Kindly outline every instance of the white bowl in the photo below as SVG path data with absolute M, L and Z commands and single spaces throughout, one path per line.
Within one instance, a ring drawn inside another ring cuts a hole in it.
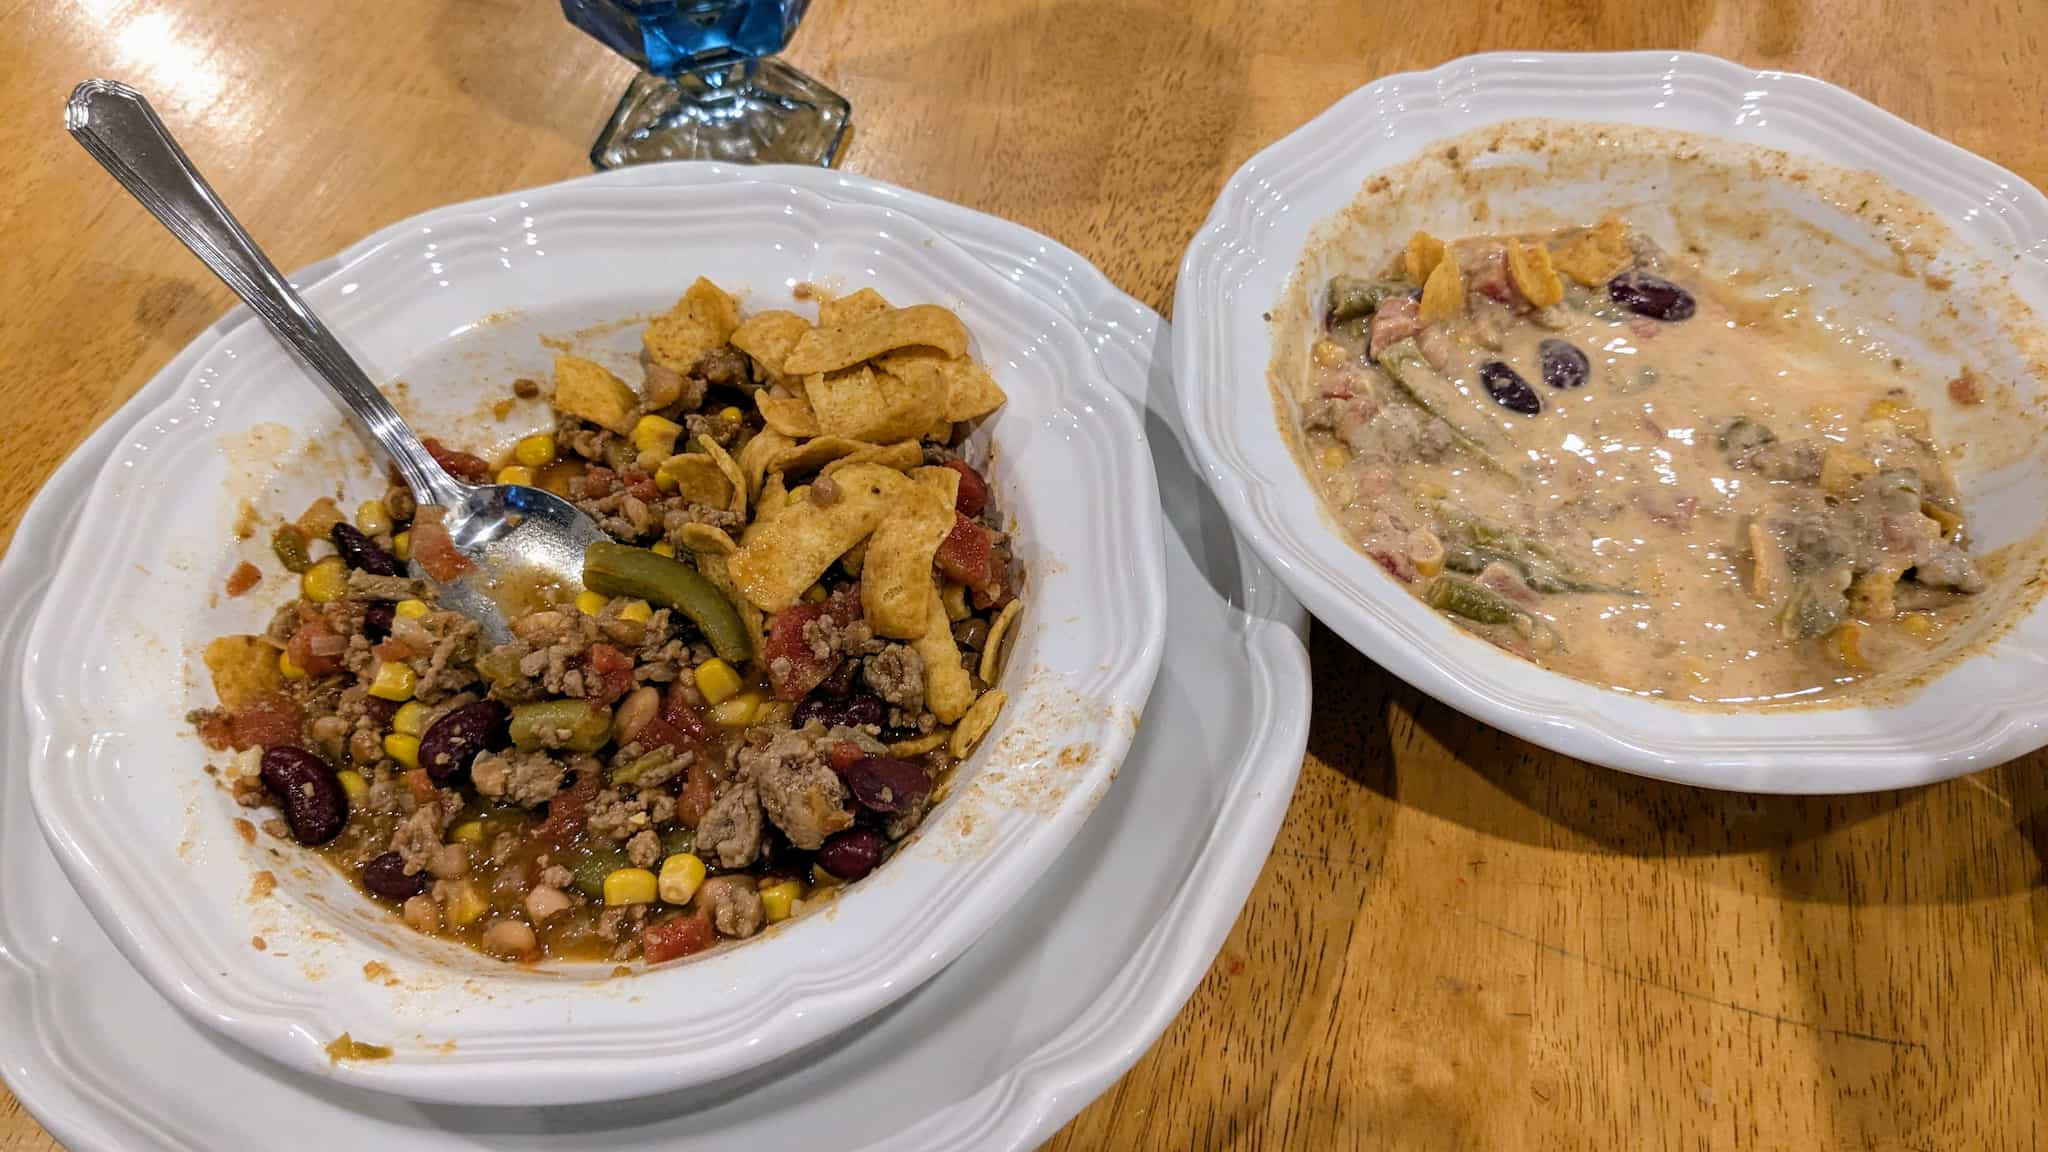
M 818 912 L 692 960 L 609 979 L 610 965 L 511 967 L 409 932 L 323 862 L 289 844 L 237 835 L 233 801 L 201 771 L 208 758 L 181 717 L 212 698 L 196 653 L 214 634 L 256 630 L 289 591 L 274 575 L 242 599 L 217 594 L 229 569 L 265 544 L 230 538 L 242 500 L 264 513 L 294 513 L 343 473 L 351 499 L 383 488 L 339 414 L 252 320 L 221 338 L 168 401 L 136 422 L 101 475 L 31 633 L 25 693 L 34 745 L 30 795 L 59 861 L 110 937 L 164 995 L 201 1022 L 303 1071 L 421 1099 L 480 1104 L 551 1104 L 623 1098 L 724 1078 L 824 1037 L 910 991 L 960 953 L 1044 873 L 1103 795 L 1133 735 L 1162 652 L 1165 600 L 1159 503 L 1140 422 L 1063 311 L 1006 280 L 907 213 L 809 192 L 763 171 L 682 187 L 560 186 L 434 211 L 363 241 L 305 293 L 370 369 L 421 428 L 474 448 L 508 443 L 545 417 L 531 404 L 496 422 L 488 409 L 518 375 L 544 375 L 552 353 L 538 337 L 572 335 L 585 351 L 629 364 L 638 329 L 615 321 L 666 307 L 697 274 L 742 292 L 745 307 L 785 306 L 797 281 L 877 288 L 894 301 L 955 306 L 1011 402 L 975 435 L 995 456 L 992 485 L 1015 522 L 1027 609 L 1002 685 L 1012 696 L 998 724 L 916 836 L 885 867 Z M 394 1049 L 388 1059 L 331 1062 L 324 1047 L 343 1033 Z M 277 878 L 271 895 L 251 893 L 256 869 Z
M 2043 346 L 2037 326 L 2004 313 L 1936 320 L 1941 301 L 1909 274 L 1849 272 L 1851 248 L 1885 252 L 1887 242 L 1938 242 L 1930 269 L 1956 281 L 1952 293 L 2015 313 L 2048 309 L 2048 201 L 2018 178 L 1821 81 L 1684 53 L 1481 55 L 1374 82 L 1250 160 L 1226 186 L 1182 263 L 1174 309 L 1175 356 L 1190 443 L 1234 524 L 1315 615 L 1388 670 L 1466 714 L 1568 755 L 1665 779 L 1755 791 L 1832 793 L 1896 787 L 1964 774 L 2040 747 L 2048 700 L 2037 688 L 2048 653 L 2048 612 L 2033 609 L 2040 542 L 2048 531 L 2048 461 L 2036 416 L 1999 430 L 1983 415 L 1966 431 L 1979 442 L 1956 469 L 1982 540 L 2014 544 L 2024 561 L 1995 591 L 2008 629 L 1924 683 L 1837 708 L 1705 709 L 1630 697 L 1536 668 L 1455 627 L 1398 586 L 1333 530 L 1282 437 L 1266 374 L 1295 337 L 1286 324 L 1332 264 L 1382 259 L 1419 226 L 1447 236 L 1585 221 L 1636 194 L 1685 200 L 1698 165 L 1741 165 L 1770 148 L 1793 159 L 1746 172 L 1731 194 L 1752 199 L 1768 220 L 1797 218 L 1812 227 L 1807 241 L 1774 223 L 1743 254 L 1811 272 L 1822 305 L 1855 301 L 1886 341 L 1941 364 L 1950 351 L 1919 340 L 1930 322 L 1960 327 L 1972 353 L 2015 386 L 2008 417 L 2038 403 Z M 1634 125 L 1602 140 L 1583 132 L 1575 153 L 1486 149 L 1486 126 L 1523 118 Z M 1679 164 L 1636 145 L 1676 133 L 1715 137 Z M 1371 208 L 1337 219 L 1382 174 Z M 1456 175 L 1437 144 L 1464 141 Z M 1970 419 L 1944 403 L 1936 424 Z M 1491 216 L 1473 211 L 1480 192 Z

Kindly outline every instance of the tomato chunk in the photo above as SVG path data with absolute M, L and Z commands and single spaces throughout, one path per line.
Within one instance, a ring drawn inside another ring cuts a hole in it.
M 983 589 L 995 582 L 995 569 L 992 534 L 980 524 L 957 512 L 955 526 L 936 552 L 934 562 L 938 571 L 951 580 L 972 589 Z
M 548 802 L 547 818 L 534 828 L 533 836 L 549 841 L 558 848 L 566 848 L 580 835 L 587 821 L 589 806 L 601 789 L 603 772 L 587 771 L 578 774 L 570 787 L 560 792 Z
M 423 445 L 442 468 L 457 478 L 472 483 L 483 483 L 491 477 L 491 470 L 489 463 L 476 455 L 449 447 L 436 438 L 428 437 L 422 440 Z
M 843 773 L 855 762 L 868 756 L 857 744 L 850 741 L 840 741 L 831 745 L 827 752 L 831 768 L 836 772 Z
M 716 942 L 716 933 L 713 925 L 711 909 L 707 906 L 692 912 L 651 923 L 641 930 L 642 957 L 650 964 L 657 964 L 705 950 Z
M 413 557 L 432 579 L 441 582 L 452 581 L 474 568 L 473 562 L 456 548 L 442 520 L 445 510 L 434 505 L 423 505 L 418 508 L 412 529 L 411 549 Z
M 341 669 L 348 641 L 329 626 L 324 617 L 313 611 L 302 611 L 300 626 L 286 646 L 287 657 L 315 679 L 331 674 Z
M 237 750 L 299 743 L 304 717 L 303 708 L 294 700 L 280 692 L 264 696 L 232 714 L 229 720 L 229 741 Z
M 955 459 L 946 462 L 944 466 L 960 473 L 960 480 L 956 502 L 956 512 L 968 517 L 978 517 L 986 506 L 988 497 L 988 486 L 981 474 L 963 460 Z
M 773 616 L 761 656 L 768 669 L 775 697 L 791 701 L 800 700 L 832 675 L 841 664 L 842 656 L 836 649 L 820 654 L 814 641 L 805 635 L 814 621 L 824 621 L 827 628 L 835 633 L 862 619 L 859 586 L 842 587 L 823 603 L 802 603 Z
M 622 697 L 634 687 L 633 659 L 614 646 L 604 643 L 595 643 L 588 649 L 583 658 L 586 673 L 597 678 L 597 690 L 593 693 L 586 693 L 588 699 L 603 705 L 609 705 Z
M 677 820 L 684 826 L 694 830 L 714 803 L 716 788 L 714 780 L 701 756 L 692 761 L 687 770 L 677 800 Z

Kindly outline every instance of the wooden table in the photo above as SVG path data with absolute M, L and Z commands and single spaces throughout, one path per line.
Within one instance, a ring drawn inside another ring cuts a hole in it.
M 1587 1148 L 2048 1148 L 2048 975 L 2044 975 L 2048 793 L 2039 756 L 1927 790 L 1809 802 L 1714 794 L 1623 777 L 1530 748 L 1427 701 L 1318 629 L 1312 642 L 1318 701 L 1308 760 L 1287 826 L 1220 960 L 1161 1043 L 1057 1139 L 1058 1149 Z M 1826 76 L 2040 184 L 2048 182 L 2048 18 L 2038 0 L 1907 6 L 1872 0 L 1767 3 L 1299 4 L 1284 0 L 818 1 L 791 56 L 852 99 L 857 127 L 844 166 L 1018 220 L 1076 247 L 1131 293 L 1164 312 L 1181 250 L 1221 183 L 1250 153 L 1374 76 L 1484 49 L 1681 47 Z M 575 175 L 628 70 L 537 0 L 278 3 L 274 0 L 0 1 L 1 227 L 10 248 L 0 267 L 0 544 L 37 487 L 73 445 L 229 305 L 229 295 L 62 136 L 59 108 L 74 81 L 95 73 L 127 78 L 150 92 L 229 201 L 287 268 L 324 256 L 383 224 L 436 205 Z M 48 1136 L 0 1089 L 0 1152 L 50 1148 Z

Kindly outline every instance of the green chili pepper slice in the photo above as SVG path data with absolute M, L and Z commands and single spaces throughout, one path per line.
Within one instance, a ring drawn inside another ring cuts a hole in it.
M 586 550 L 583 575 L 586 588 L 604 595 L 634 597 L 681 612 L 695 623 L 718 655 L 729 663 L 739 664 L 752 658 L 752 639 L 734 607 L 714 585 L 690 564 L 643 549 L 607 541 L 592 545 Z

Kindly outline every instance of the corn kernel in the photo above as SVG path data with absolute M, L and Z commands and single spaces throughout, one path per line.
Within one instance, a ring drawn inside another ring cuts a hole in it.
M 298 680 L 306 678 L 308 674 L 306 669 L 293 660 L 288 650 L 281 650 L 278 655 L 278 666 L 281 673 L 287 680 Z
M 794 912 L 796 904 L 802 899 L 804 892 L 801 882 L 795 879 L 786 879 L 760 888 L 759 893 L 766 919 L 770 924 L 789 919 Z
M 466 926 L 479 920 L 490 908 L 479 886 L 471 880 L 464 879 L 451 885 L 445 898 L 446 910 L 449 921 L 456 926 Z
M 414 695 L 417 677 L 409 665 L 396 661 L 382 661 L 378 666 L 368 690 L 369 694 L 382 699 L 396 702 L 408 700 Z
M 408 701 L 399 708 L 393 716 L 392 725 L 394 732 L 409 736 L 419 736 L 423 734 L 427 710 L 425 706 L 417 701 Z
M 495 476 L 496 483 L 503 485 L 514 485 L 531 486 L 535 479 L 533 469 L 520 465 L 510 465 L 499 470 Z
M 1317 456 L 1318 465 L 1327 470 L 1333 470 L 1344 466 L 1348 461 L 1348 456 L 1344 449 L 1335 445 L 1327 445 L 1320 450 Z
M 829 598 L 829 594 L 821 584 L 814 584 L 803 593 L 803 599 L 810 603 L 821 603 Z
M 656 554 L 673 558 L 675 551 L 674 546 L 666 540 L 656 542 L 649 549 Z
M 608 906 L 618 906 L 653 903 L 658 895 L 658 882 L 654 872 L 640 868 L 624 868 L 613 871 L 606 876 L 603 883 L 604 902 Z
M 385 754 L 407 769 L 419 768 L 418 755 L 421 741 L 419 737 L 396 732 L 384 736 L 382 743 Z
M 972 615 L 967 589 L 962 585 L 948 581 L 941 587 L 941 601 L 950 622 L 957 623 Z
M 347 585 L 347 568 L 339 556 L 330 556 L 320 560 L 302 574 L 301 581 L 302 592 L 307 599 L 315 603 L 328 603 L 339 599 L 345 592 Z
M 640 418 L 633 428 L 631 440 L 636 450 L 642 453 L 658 453 L 665 457 L 672 453 L 676 442 L 683 430 L 681 425 L 657 415 L 648 415 Z
M 742 419 L 742 412 L 737 407 L 727 406 L 720 411 L 719 416 L 725 421 L 731 423 L 739 423 Z
M 703 861 L 692 853 L 679 853 L 667 857 L 662 863 L 658 881 L 658 894 L 662 902 L 674 905 L 688 904 L 705 878 L 707 870 Z
M 416 619 L 425 616 L 430 611 L 430 607 L 424 601 L 417 599 L 406 599 L 397 602 L 394 606 L 394 614 L 399 617 Z
M 359 806 L 367 801 L 369 786 L 366 779 L 361 773 L 351 769 L 344 769 L 337 773 L 337 779 L 342 788 L 349 803 L 353 807 Z
M 609 599 L 601 594 L 587 590 L 578 594 L 575 599 L 575 606 L 583 615 L 594 616 L 600 615 L 604 611 Z
M 456 824 L 450 831 L 450 838 L 452 842 L 471 844 L 481 844 L 483 837 L 483 825 L 481 820 L 471 819 Z
M 1869 627 L 1859 621 L 1852 620 L 1844 623 L 1835 630 L 1832 638 L 1834 654 L 1843 665 L 1853 671 L 1868 671 L 1870 666 L 1862 650 L 1862 639 Z
M 356 511 L 355 526 L 367 536 L 376 537 L 392 531 L 393 521 L 382 499 L 371 499 L 361 503 Z
M 820 864 L 813 864 L 811 875 L 811 884 L 814 891 L 821 888 L 831 888 L 843 885 L 844 881 L 831 873 Z
M 621 606 L 617 614 L 620 620 L 644 624 L 650 620 L 653 612 L 650 604 L 646 600 L 635 599 L 626 602 Z
M 759 694 L 753 690 L 741 693 L 711 708 L 711 717 L 714 723 L 727 728 L 743 727 L 753 722 L 761 702 Z
M 401 562 L 410 562 L 410 553 L 411 536 L 410 529 L 396 533 L 393 538 L 393 551 L 396 558 Z
M 679 483 L 673 474 L 665 470 L 657 470 L 654 476 L 657 488 L 662 494 L 673 494 L 679 489 Z
M 539 432 L 520 439 L 514 446 L 513 457 L 518 464 L 534 469 L 544 467 L 557 459 L 557 442 L 552 432 Z
M 1928 637 L 1936 631 L 1936 622 L 1930 614 L 1916 612 L 1903 614 L 1899 620 L 1899 628 L 1909 635 L 1920 638 Z
M 1316 342 L 1311 351 L 1314 364 L 1323 367 L 1334 367 L 1343 364 L 1348 357 L 1345 348 L 1331 340 L 1323 339 Z
M 718 705 L 730 699 L 738 693 L 742 685 L 739 675 L 728 663 L 719 658 L 714 657 L 697 666 L 694 674 L 696 687 L 710 705 Z

